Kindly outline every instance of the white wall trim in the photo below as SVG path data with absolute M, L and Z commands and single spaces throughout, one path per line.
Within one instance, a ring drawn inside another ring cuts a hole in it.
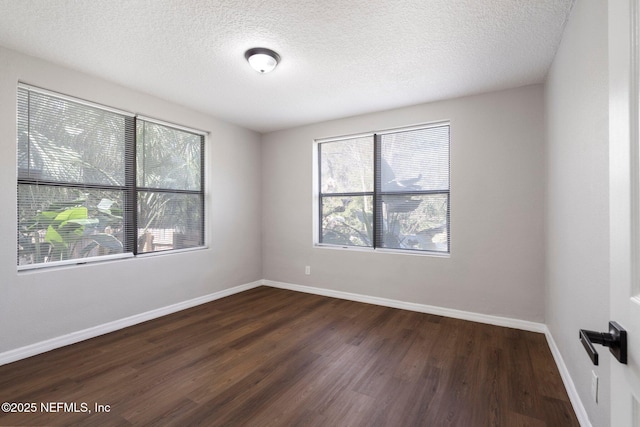
M 547 329 L 545 324 L 510 318 L 490 315 L 434 306 L 371 296 L 326 289 L 266 280 L 262 280 L 262 284 L 266 286 L 314 294 L 348 300 L 424 313 L 454 318 L 488 324 L 535 332 L 544 333 Z
M 545 335 L 552 354 L 558 368 L 566 390 L 581 427 L 592 427 L 592 426 L 585 408 L 580 398 L 574 383 L 571 377 L 567 367 L 549 329 L 545 325 Z
M 22 347 L 4 352 L 0 354 L 0 366 L 6 364 L 23 359 L 55 349 L 102 335 L 147 321 L 206 303 L 254 288 L 262 285 L 262 281 L 255 281 L 192 299 L 131 316 L 82 330 Z

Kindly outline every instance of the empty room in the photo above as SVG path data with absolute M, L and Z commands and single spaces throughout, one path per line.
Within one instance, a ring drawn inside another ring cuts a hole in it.
M 353 426 L 640 426 L 640 6 L 636 0 L 462 0 L 282 1 L 0 0 L 0 425 Z

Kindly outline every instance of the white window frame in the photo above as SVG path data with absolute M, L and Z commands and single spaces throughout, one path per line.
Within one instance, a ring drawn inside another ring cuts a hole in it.
M 439 257 L 447 258 L 451 257 L 451 168 L 450 164 L 451 154 L 451 121 L 434 122 L 367 132 L 320 138 L 314 139 L 312 146 L 312 226 L 313 248 L 323 249 L 366 252 L 373 253 L 388 253 L 405 255 Z M 320 169 L 319 146 L 324 143 L 341 141 L 358 138 L 375 137 L 381 135 L 439 127 L 447 126 L 449 130 L 449 184 L 447 194 L 448 201 L 447 214 L 447 251 L 418 250 L 369 246 L 354 246 L 325 243 L 321 242 L 321 208 Z
M 138 253 L 136 244 L 123 253 L 82 258 L 17 265 L 17 271 L 39 270 L 45 268 L 62 267 L 66 266 L 79 265 L 131 258 L 165 255 L 208 249 L 208 234 L 207 205 L 208 195 L 206 178 L 208 167 L 206 156 L 206 147 L 208 147 L 209 132 L 142 115 L 64 94 L 25 83 L 19 82 L 16 88 L 57 98 L 63 100 L 132 118 L 195 134 L 202 137 L 201 152 L 201 172 L 202 216 L 202 245 L 185 248 L 163 250 L 151 252 Z M 134 121 L 134 132 L 133 144 L 136 145 L 136 130 Z M 138 229 L 134 228 L 132 232 L 137 240 Z M 16 182 L 19 186 L 21 178 L 16 174 Z M 137 184 L 130 190 L 135 191 L 139 188 Z M 16 241 L 16 251 L 18 246 Z

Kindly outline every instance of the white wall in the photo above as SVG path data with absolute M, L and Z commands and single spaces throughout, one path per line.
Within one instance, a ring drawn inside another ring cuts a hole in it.
M 541 84 L 522 88 L 422 105 L 338 120 L 271 133 L 263 136 L 263 275 L 265 279 L 473 312 L 539 322 L 544 321 L 544 209 L 544 132 L 543 89 Z M 316 248 L 312 247 L 312 148 L 314 139 L 390 128 L 450 119 L 451 125 L 451 257 L 447 258 Z M 304 265 L 311 266 L 311 276 L 304 276 Z
M 609 222 L 608 97 L 607 2 L 580 1 L 575 4 L 545 86 L 545 103 L 547 130 L 547 159 L 546 260 L 546 322 L 556 342 L 593 426 L 609 426 L 609 404 L 610 382 L 608 351 L 599 351 L 601 359 L 600 366 L 593 366 L 578 339 L 578 329 L 606 330 L 609 318 Z M 594 403 L 590 394 L 591 369 L 596 372 L 600 379 L 599 404 Z
M 262 278 L 260 202 L 261 156 L 260 138 L 258 134 L 150 96 L 12 51 L 0 48 L 0 207 L 0 330 L 0 353 L 84 329 L 258 280 Z M 18 273 L 16 267 L 16 88 L 18 81 L 148 116 L 211 132 L 206 148 L 207 176 L 208 249 L 194 252 Z

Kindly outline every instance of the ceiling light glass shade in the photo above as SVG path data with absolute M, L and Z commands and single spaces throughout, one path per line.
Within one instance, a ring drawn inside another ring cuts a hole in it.
M 263 48 L 252 48 L 245 52 L 245 57 L 252 68 L 261 73 L 267 73 L 273 70 L 277 66 L 280 56 L 275 52 L 269 49 Z

